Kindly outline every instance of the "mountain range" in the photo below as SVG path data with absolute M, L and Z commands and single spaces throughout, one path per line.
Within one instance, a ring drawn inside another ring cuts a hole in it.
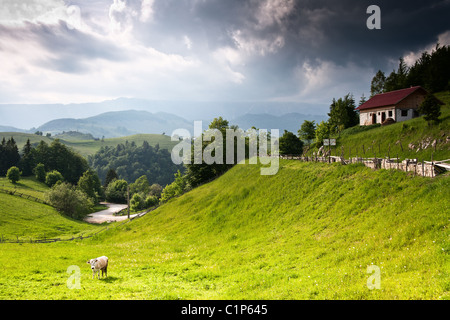
M 33 133 L 37 131 L 41 131 L 45 134 L 57 135 L 68 131 L 74 131 L 91 134 L 95 137 L 102 138 L 110 138 L 126 136 L 140 133 L 165 134 L 170 135 L 175 129 L 184 128 L 193 134 L 193 122 L 187 120 L 179 116 L 169 113 L 162 112 L 152 113 L 140 110 L 128 110 L 124 111 L 115 111 L 103 113 L 95 116 L 80 119 L 70 118 L 62 118 L 49 121 L 38 127 L 27 130 L 17 128 L 9 126 L 0 126 L 0 132 L 24 132 Z M 263 129 L 280 129 L 281 134 L 286 130 L 296 133 L 301 124 L 304 120 L 314 120 L 318 122 L 326 120 L 326 116 L 312 115 L 307 115 L 296 113 L 291 113 L 278 116 L 266 114 L 246 114 L 229 120 L 229 124 L 236 125 L 245 130 L 252 127 Z M 203 119 L 203 129 L 206 129 L 211 119 Z

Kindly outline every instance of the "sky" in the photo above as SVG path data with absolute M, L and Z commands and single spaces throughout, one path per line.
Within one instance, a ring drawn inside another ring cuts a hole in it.
M 331 100 L 352 93 L 357 101 L 364 92 L 366 97 L 370 95 L 370 81 L 378 69 L 388 73 L 397 67 L 400 56 L 411 64 L 422 51 L 432 49 L 438 41 L 442 45 L 450 44 L 450 0 L 425 1 L 305 0 L 104 0 L 78 1 L 52 0 L 0 0 L 0 104 L 29 104 L 98 102 L 122 97 L 170 101 L 198 101 L 295 102 L 329 106 Z M 381 8 L 381 29 L 368 30 L 366 22 L 370 15 L 366 11 L 372 3 Z

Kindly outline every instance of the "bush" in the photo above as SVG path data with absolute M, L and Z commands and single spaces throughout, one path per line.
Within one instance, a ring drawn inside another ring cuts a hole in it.
M 6 176 L 13 184 L 17 183 L 20 179 L 21 173 L 19 169 L 15 166 L 12 166 L 12 167 L 8 169 Z
M 137 193 L 136 194 L 135 193 L 130 201 L 130 206 L 131 210 L 136 211 L 137 211 L 141 210 L 145 208 L 145 202 L 141 195 Z
M 80 219 L 92 211 L 94 204 L 92 200 L 84 193 L 75 187 L 68 183 L 64 182 L 54 185 L 45 195 L 46 201 L 54 207 L 60 212 L 66 215 L 75 219 Z
M 166 202 L 172 198 L 176 197 L 182 194 L 186 191 L 187 191 L 187 181 L 186 176 L 183 176 L 179 170 L 175 175 L 175 181 L 164 188 L 161 195 L 161 202 Z
M 105 191 L 105 195 L 106 199 L 108 202 L 117 203 L 127 203 L 127 189 L 128 185 L 127 181 L 123 180 L 114 180 L 108 185 Z
M 145 202 L 145 207 L 148 208 L 158 205 L 159 201 L 157 197 L 152 195 L 150 195 L 146 197 Z
M 37 180 L 41 182 L 45 182 L 46 176 L 45 168 L 44 164 L 40 163 L 38 164 L 37 164 L 33 171 Z
M 61 182 L 64 181 L 64 177 L 61 174 L 61 173 L 56 170 L 54 170 L 52 171 L 47 173 L 46 175 L 45 182 L 49 187 L 53 187 L 57 182 Z

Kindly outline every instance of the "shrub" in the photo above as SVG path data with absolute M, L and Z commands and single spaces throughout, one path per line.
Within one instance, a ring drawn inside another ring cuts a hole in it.
M 128 185 L 127 181 L 123 180 L 114 180 L 108 185 L 105 191 L 105 195 L 106 199 L 108 202 L 117 203 L 127 203 L 127 189 Z
M 159 201 L 157 197 L 157 196 L 150 195 L 146 197 L 145 202 L 145 207 L 148 208 L 158 205 Z
M 19 169 L 15 166 L 12 166 L 12 167 L 8 169 L 6 176 L 13 184 L 17 183 L 20 179 L 21 173 Z
M 145 202 L 141 195 L 137 193 L 136 194 L 135 193 L 130 201 L 130 206 L 131 210 L 136 211 L 138 211 L 145 208 Z
M 45 168 L 44 164 L 40 163 L 38 164 L 37 164 L 33 171 L 37 180 L 41 182 L 45 182 L 46 176 Z
M 84 193 L 75 187 L 70 184 L 66 182 L 62 182 L 54 185 L 51 190 L 47 191 L 45 195 L 46 201 L 54 207 L 60 212 L 72 218 L 79 219 L 92 211 L 94 204 L 92 200 Z
M 61 174 L 61 173 L 56 170 L 54 170 L 52 171 L 47 173 L 46 175 L 45 182 L 49 187 L 53 187 L 57 182 L 61 182 L 64 181 L 64 177 Z

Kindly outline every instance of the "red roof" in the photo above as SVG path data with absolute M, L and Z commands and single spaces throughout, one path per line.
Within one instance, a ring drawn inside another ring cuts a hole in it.
M 420 86 L 416 86 L 414 87 L 408 88 L 389 92 L 376 95 L 358 107 L 357 110 L 362 110 L 380 107 L 399 104 L 398 103 L 410 95 L 418 90 L 422 90 L 425 94 L 427 92 Z

